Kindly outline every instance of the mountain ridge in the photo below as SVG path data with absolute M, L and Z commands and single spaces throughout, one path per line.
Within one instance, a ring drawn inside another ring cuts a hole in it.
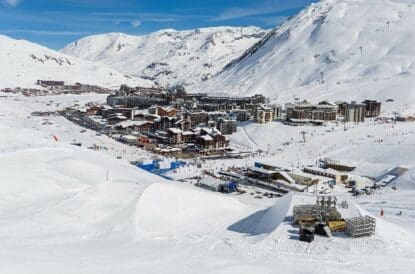
M 123 72 L 155 81 L 162 86 L 172 86 L 178 84 L 193 87 L 206 80 L 222 70 L 224 66 L 237 57 L 253 44 L 264 36 L 268 32 L 255 26 L 243 27 L 223 27 L 202 28 L 191 30 L 185 30 L 179 31 L 172 29 L 159 30 L 150 34 L 139 36 L 120 33 L 106 33 L 85 37 L 66 46 L 61 52 L 87 60 L 97 61 L 108 64 Z
M 323 0 L 316 4 L 312 4 L 296 15 L 272 31 L 243 54 L 231 62 L 219 73 L 197 88 L 198 92 L 213 92 L 217 90 L 234 95 L 250 95 L 258 92 L 274 98 L 280 97 L 288 91 L 295 94 L 297 90 L 308 88 L 314 92 L 309 97 L 315 96 L 314 90 L 319 90 L 317 94 L 323 94 L 321 90 L 334 89 L 339 85 L 385 80 L 395 77 L 403 77 L 407 75 L 413 75 L 415 71 L 415 48 L 409 46 L 415 43 L 415 36 L 410 26 L 415 25 L 415 10 L 410 8 L 411 1 L 399 0 L 388 0 L 380 2 L 375 0 L 355 0 L 351 1 L 341 0 Z M 346 94 L 345 99 L 354 98 Z
M 24 40 L 17 40 L 0 34 L 0 56 L 3 68 L 0 74 L 0 88 L 14 88 L 18 87 L 25 88 L 32 88 L 36 87 L 36 80 L 61 80 L 72 84 L 76 82 L 99 85 L 105 87 L 112 88 L 116 88 L 123 84 L 134 85 L 153 86 L 154 82 L 123 74 L 108 66 L 99 63 L 82 60 L 50 49 L 40 45 Z

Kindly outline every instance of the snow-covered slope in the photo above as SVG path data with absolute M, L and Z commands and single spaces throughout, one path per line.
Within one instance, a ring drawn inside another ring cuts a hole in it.
M 284 96 L 292 101 L 294 95 L 300 94 L 311 98 L 329 93 L 330 96 L 349 97 L 359 99 L 363 97 L 398 97 L 397 91 L 402 98 L 413 94 L 415 63 L 415 33 L 413 29 L 415 22 L 415 7 L 412 0 L 324 0 L 309 6 L 299 14 L 271 32 L 262 40 L 228 65 L 223 72 L 201 85 L 198 91 L 221 91 L 236 95 L 260 92 L 272 97 Z M 394 84 L 404 82 L 399 88 Z M 411 97 L 413 103 L 415 98 Z
M 414 273 L 413 191 L 408 191 L 396 180 L 398 191 L 385 189 L 385 194 L 365 196 L 369 201 L 355 200 L 378 217 L 380 207 L 385 209 L 385 218 L 377 218 L 377 233 L 372 237 L 357 239 L 342 237 L 329 238 L 317 236 L 313 243 L 298 242 L 298 229 L 291 225 L 292 207 L 297 204 L 313 203 L 316 199 L 310 194 L 289 195 L 279 199 L 255 199 L 248 192 L 240 195 L 213 193 L 182 183 L 167 181 L 130 165 L 125 155 L 133 153 L 136 160 L 147 153 L 103 136 L 98 136 L 92 131 L 83 132 L 81 128 L 59 117 L 29 117 L 31 111 L 52 110 L 73 104 L 106 99 L 101 95 L 88 94 L 80 96 L 72 95 L 29 97 L 18 95 L 0 97 L 0 199 L 0 269 L 8 273 L 55 273 L 275 273 L 275 268 L 284 273 L 297 273 L 309 269 L 316 273 Z M 392 125 L 357 125 L 344 132 L 339 124 L 328 133 L 327 128 L 307 128 L 307 143 L 298 142 L 300 130 L 274 122 L 263 126 L 251 124 L 246 127 L 244 136 L 264 151 L 267 146 L 272 153 L 278 152 L 278 156 L 260 156 L 248 159 L 211 160 L 210 165 L 229 166 L 234 164 L 251 165 L 256 161 L 310 162 L 320 156 L 340 156 L 366 162 L 414 165 L 413 125 L 409 123 Z M 350 217 L 365 212 L 351 201 L 346 216 Z M 94 144 L 108 148 L 100 152 L 85 149 Z M 76 141 L 82 142 L 82 147 L 68 145 Z M 287 138 L 291 138 L 291 145 L 282 147 Z M 350 200 L 350 196 L 345 194 L 338 199 Z M 384 136 L 381 143 L 376 142 L 379 136 Z M 122 160 L 116 159 L 116 155 L 123 155 Z M 396 215 L 399 210 L 403 212 L 401 216 Z
M 83 60 L 57 52 L 30 42 L 21 40 L 15 40 L 5 36 L 0 35 L 0 57 L 1 61 L 0 68 L 0 88 L 28 87 L 35 87 L 36 80 L 61 80 L 71 84 L 78 82 L 89 84 L 94 84 L 107 87 L 115 87 L 124 84 L 135 86 L 139 85 L 150 86 L 154 85 L 151 81 L 125 75 L 105 65 Z
M 152 79 L 163 85 L 173 85 L 179 83 L 189 86 L 205 80 L 222 70 L 229 62 L 240 55 L 265 35 L 265 31 L 256 27 L 217 27 L 183 31 L 178 31 L 171 29 L 161 30 L 145 36 L 135 36 L 118 33 L 111 33 L 86 37 L 65 47 L 62 52 L 87 60 L 101 61 L 123 72 Z

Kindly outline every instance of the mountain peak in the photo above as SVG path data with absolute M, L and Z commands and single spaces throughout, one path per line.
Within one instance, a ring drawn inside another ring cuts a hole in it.
M 197 90 L 206 92 L 218 90 L 233 94 L 252 94 L 260 92 L 274 98 L 291 100 L 296 93 L 313 98 L 317 96 L 350 98 L 359 99 L 363 97 L 384 98 L 391 95 L 375 82 L 412 77 L 415 71 L 415 37 L 412 26 L 415 25 L 415 8 L 410 8 L 410 1 L 400 0 L 387 0 L 383 1 L 373 0 L 324 0 L 316 4 L 312 4 L 267 35 L 230 64 L 219 74 L 200 86 Z M 359 85 L 366 85 L 370 90 L 356 93 L 352 90 Z

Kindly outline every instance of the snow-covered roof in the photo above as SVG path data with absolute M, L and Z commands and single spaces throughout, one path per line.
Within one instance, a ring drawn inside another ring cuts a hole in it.
M 221 132 L 217 129 L 213 127 L 205 127 L 201 128 L 201 130 L 202 131 L 208 134 L 212 135 L 221 134 Z
M 133 141 L 137 139 L 137 137 L 132 135 L 122 135 L 121 138 L 128 141 Z
M 199 137 L 206 141 L 213 141 L 213 138 L 209 135 L 203 135 Z
M 324 173 L 329 174 L 336 176 L 338 175 L 342 175 L 344 174 L 336 170 L 330 168 L 326 169 L 325 169 L 318 167 L 312 166 L 308 166 L 304 168 L 304 170 L 308 170 L 316 172 Z
M 181 129 L 177 128 L 170 128 L 167 130 L 175 134 L 179 134 L 183 132 Z
M 135 126 L 140 126 L 151 123 L 152 122 L 146 121 L 137 121 L 127 120 L 129 121 L 124 121 L 118 124 L 117 126 L 120 126 L 124 128 Z
M 252 166 L 253 167 L 248 168 L 252 171 L 264 174 L 270 175 L 278 173 L 278 171 L 270 170 L 258 167 Z

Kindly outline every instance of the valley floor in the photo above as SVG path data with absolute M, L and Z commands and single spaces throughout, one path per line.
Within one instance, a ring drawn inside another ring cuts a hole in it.
M 415 273 L 413 261 L 415 254 L 415 205 L 413 201 L 415 183 L 411 172 L 396 182 L 397 190 L 386 188 L 371 196 L 353 198 L 340 187 L 335 189 L 340 199 L 349 200 L 350 208 L 342 213 L 346 216 L 359 216 L 368 213 L 378 216 L 380 208 L 385 208 L 385 218 L 377 218 L 377 232 L 373 237 L 360 239 L 319 237 L 311 244 L 298 241 L 298 229 L 291 225 L 292 205 L 314 202 L 314 197 L 306 194 L 298 194 L 260 201 L 250 201 L 249 197 L 229 196 L 201 190 L 187 184 L 174 183 L 144 172 L 129 164 L 130 160 L 152 157 L 147 152 L 124 145 L 88 130 L 82 134 L 81 129 L 61 117 L 48 118 L 49 124 L 41 117 L 28 117 L 32 111 L 61 108 L 65 105 L 105 99 L 97 94 L 88 96 L 22 97 L 0 97 L 0 182 L 0 273 L 258 273 L 292 272 L 333 273 L 374 273 Z M 397 165 L 415 167 L 415 130 L 413 124 L 376 124 L 372 122 L 360 125 L 350 125 L 346 132 L 341 124 L 320 128 L 308 127 L 305 144 L 300 133 L 304 128 L 288 127 L 276 122 L 267 125 L 247 124 L 231 137 L 231 142 L 240 149 L 263 150 L 262 156 L 254 159 L 207 161 L 203 167 L 217 169 L 228 166 L 248 166 L 257 161 L 270 162 L 287 168 L 311 164 L 320 157 L 329 157 L 355 162 L 358 166 L 356 174 L 373 177 Z M 84 148 L 95 144 L 105 146 L 108 150 L 94 151 Z M 71 146 L 71 142 L 82 142 L 82 147 Z

